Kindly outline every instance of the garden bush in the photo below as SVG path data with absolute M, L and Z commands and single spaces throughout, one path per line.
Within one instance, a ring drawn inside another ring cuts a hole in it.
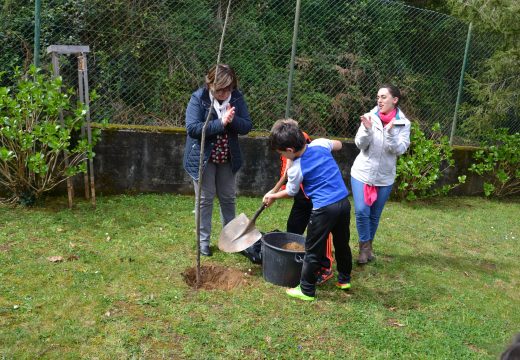
M 470 171 L 482 176 L 486 176 L 486 180 L 483 185 L 484 195 L 491 196 L 501 197 L 520 194 L 520 133 L 508 134 L 507 129 L 499 129 L 490 133 L 481 145 L 483 147 L 474 154 L 475 163 L 470 167 Z
M 465 182 L 467 176 L 463 175 L 458 177 L 458 183 L 438 186 L 438 181 L 443 173 L 455 164 L 452 155 L 452 149 L 446 136 L 439 136 L 440 125 L 438 123 L 433 126 L 431 130 L 431 134 L 428 138 L 417 123 L 412 123 L 411 136 L 411 144 L 407 153 L 397 159 L 397 173 L 396 182 L 398 185 L 394 192 L 395 196 L 399 199 L 413 200 L 446 194 L 452 189 L 460 184 Z
M 100 130 L 94 130 L 92 144 L 88 144 L 87 139 L 77 136 L 84 125 L 87 113 L 86 107 L 81 104 L 73 104 L 73 90 L 61 91 L 62 79 L 59 77 L 52 79 L 41 70 L 31 67 L 27 74 L 22 74 L 18 69 L 15 73 L 14 86 L 0 87 L 0 195 L 0 201 L 6 203 L 32 204 L 44 193 L 54 188 L 71 176 L 86 171 L 86 161 L 94 156 L 92 149 L 100 134 Z M 68 167 L 66 163 L 64 153 L 68 154 Z M 63 122 L 60 118 L 60 111 L 63 115 Z

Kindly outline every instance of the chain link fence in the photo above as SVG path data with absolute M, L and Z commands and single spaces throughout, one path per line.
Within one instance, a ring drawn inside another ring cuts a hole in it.
M 440 122 L 442 134 L 450 135 L 469 26 L 454 18 L 431 11 L 414 8 L 398 2 L 379 0 L 346 1 L 332 0 L 301 0 L 290 113 L 312 135 L 353 137 L 359 124 L 359 116 L 373 107 L 379 85 L 385 82 L 396 83 L 404 93 L 402 108 L 408 116 L 427 130 L 436 122 Z M 228 0 L 175 1 L 171 0 L 49 0 L 42 3 L 41 22 L 41 61 L 44 68 L 50 64 L 50 57 L 44 51 L 51 44 L 89 45 L 91 50 L 88 60 L 90 87 L 98 94 L 91 108 L 93 121 L 107 118 L 111 123 L 184 127 L 185 108 L 192 92 L 203 83 L 204 74 L 216 60 Z M 246 96 L 256 130 L 269 130 L 273 122 L 285 115 L 286 109 L 296 1 L 259 0 L 255 1 L 233 1 L 221 61 L 234 66 L 239 78 L 239 86 Z M 1 70 L 8 70 L 15 66 L 27 67 L 32 61 L 34 21 L 34 3 L 25 1 L 6 1 L 2 11 L 0 30 Z M 483 61 L 494 52 L 493 37 L 475 32 L 471 41 L 466 72 L 472 74 L 479 70 Z M 69 56 L 61 58 L 61 73 L 69 86 L 77 87 L 76 58 Z

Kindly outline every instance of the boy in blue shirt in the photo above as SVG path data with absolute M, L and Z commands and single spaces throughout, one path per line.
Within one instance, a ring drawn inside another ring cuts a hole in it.
M 263 202 L 268 206 L 277 199 L 295 196 L 298 192 L 301 184 L 306 188 L 306 193 L 312 201 L 313 207 L 307 230 L 305 245 L 305 254 L 299 286 L 285 291 L 289 296 L 310 302 L 315 299 L 316 282 L 321 266 L 320 262 L 325 251 L 328 234 L 332 232 L 338 273 L 337 287 L 346 290 L 351 289 L 350 278 L 352 267 L 352 256 L 349 244 L 350 234 L 349 226 L 350 220 L 350 204 L 347 197 L 348 192 L 338 166 L 330 152 L 342 149 L 342 144 L 339 140 L 317 139 L 307 144 L 297 122 L 291 119 L 283 119 L 277 121 L 272 127 L 269 140 L 271 148 L 288 159 L 287 170 L 288 181 L 285 189 L 275 193 L 269 192 L 264 195 Z

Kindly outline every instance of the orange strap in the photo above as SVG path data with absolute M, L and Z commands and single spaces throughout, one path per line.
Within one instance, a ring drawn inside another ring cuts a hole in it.
M 326 245 L 326 256 L 329 260 L 330 264 L 330 266 L 329 270 L 332 270 L 332 265 L 334 260 L 332 252 L 332 235 L 330 232 L 329 234 Z

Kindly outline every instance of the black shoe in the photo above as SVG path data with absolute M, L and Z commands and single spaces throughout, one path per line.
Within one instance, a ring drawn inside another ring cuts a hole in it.
M 212 256 L 212 252 L 210 246 L 208 245 L 202 245 L 200 249 L 200 253 L 201 255 L 209 257 Z
M 260 264 L 262 263 L 261 242 L 260 240 L 255 243 L 241 252 L 241 254 L 248 258 L 252 263 L 256 264 Z
M 248 258 L 252 263 L 257 264 L 262 264 L 262 260 L 261 255 L 260 253 L 255 253 L 249 250 L 249 247 L 248 249 L 241 251 L 241 254 Z

